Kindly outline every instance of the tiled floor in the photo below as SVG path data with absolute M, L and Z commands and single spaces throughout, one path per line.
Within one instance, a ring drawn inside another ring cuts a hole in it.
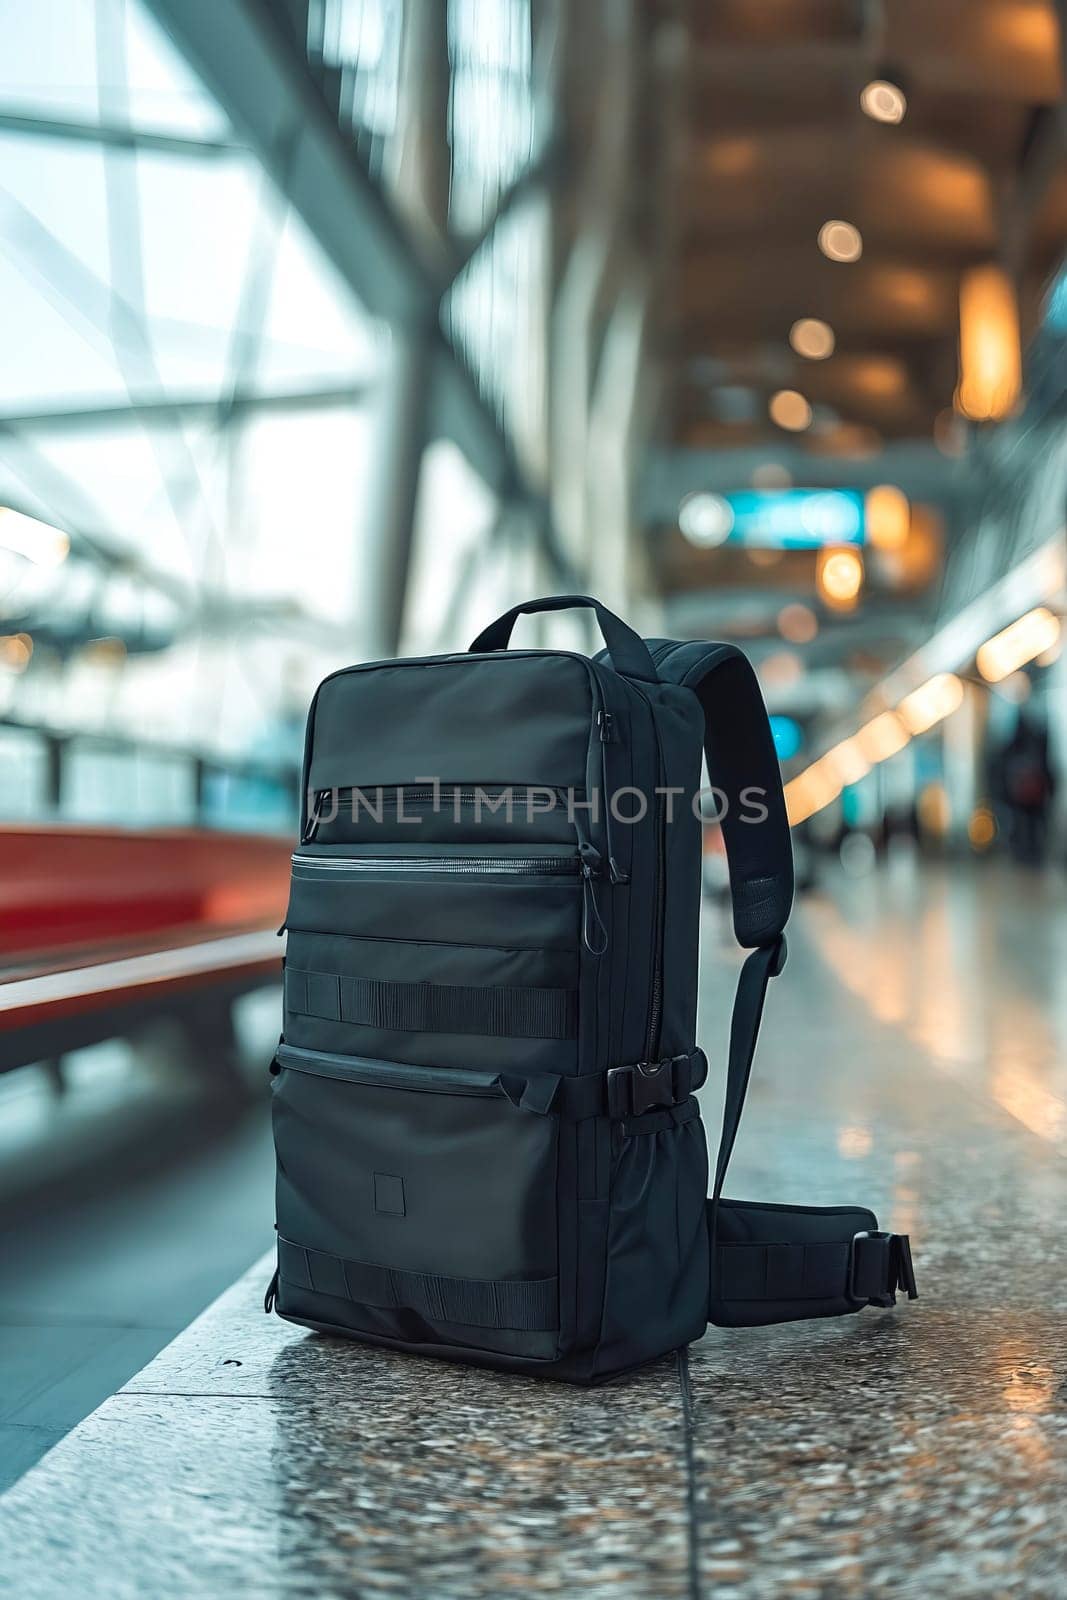
M 183 1329 L 270 1242 L 271 1152 L 268 1110 L 263 1104 L 220 1101 L 183 1082 L 154 1076 L 142 1066 L 126 1075 L 123 1047 L 102 1046 L 74 1060 L 68 1092 L 55 1104 L 32 1073 L 0 1077 L 0 1210 L 4 1239 L 0 1253 L 0 1491 L 4 1490 Z M 272 1043 L 269 1034 L 257 1052 L 261 1064 Z
M 912 1231 L 922 1296 L 917 1305 L 833 1322 L 711 1334 L 690 1352 L 601 1391 L 574 1390 L 336 1344 L 264 1318 L 257 1305 L 266 1267 L 250 1275 L 0 1501 L 0 1579 L 24 1596 L 379 1596 L 442 1600 L 541 1594 L 668 1600 L 672 1597 L 1067 1596 L 1067 1281 L 1061 1235 L 1067 1188 L 1067 896 L 1062 883 L 990 873 L 919 878 L 904 870 L 830 884 L 801 907 L 788 971 L 776 986 L 729 1189 L 740 1196 L 873 1204 L 886 1225 Z M 729 981 L 724 935 L 709 917 L 705 1040 L 721 1044 Z

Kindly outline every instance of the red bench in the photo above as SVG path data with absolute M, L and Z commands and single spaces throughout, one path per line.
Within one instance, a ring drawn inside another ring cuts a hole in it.
M 280 980 L 282 946 L 274 933 L 285 912 L 290 846 L 284 839 L 193 830 L 125 831 L 113 829 L 40 826 L 0 829 L 0 1070 L 60 1056 L 73 1048 L 131 1032 L 151 1016 L 174 1015 L 191 1031 L 222 1044 L 232 1002 L 239 994 Z

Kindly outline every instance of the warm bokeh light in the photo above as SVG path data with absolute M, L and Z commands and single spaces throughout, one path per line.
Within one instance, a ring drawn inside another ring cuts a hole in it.
M 937 675 L 907 696 L 897 707 L 897 713 L 910 733 L 916 735 L 926 732 L 937 723 L 956 711 L 962 702 L 964 693 L 963 685 L 959 678 L 949 672 Z
M 859 393 L 872 400 L 885 401 L 899 398 L 907 392 L 909 381 L 907 368 L 903 362 L 895 357 L 874 355 L 859 359 L 853 359 L 848 366 L 848 377 L 851 384 Z
M 989 640 L 977 653 L 977 665 L 980 673 L 989 683 L 999 683 L 1021 667 L 1054 646 L 1060 638 L 1061 628 L 1060 619 L 1046 607 L 1039 607 L 1023 616 Z
M 997 827 L 993 812 L 986 806 L 979 806 L 974 809 L 968 823 L 968 839 L 975 851 L 980 853 L 988 849 L 996 837 Z
M 804 665 L 795 652 L 787 650 L 779 650 L 771 653 L 760 663 L 759 670 L 760 681 L 766 689 L 784 689 L 794 686 L 804 676 Z
M 818 632 L 818 621 L 815 614 L 809 607 L 798 602 L 794 602 L 783 607 L 777 618 L 778 629 L 783 639 L 796 644 L 808 643 L 815 638 Z
M 957 408 L 972 421 L 1000 420 L 1016 408 L 1022 392 L 1022 362 L 1017 298 L 1014 285 L 1001 267 L 991 263 L 966 270 L 960 282 L 960 378 L 957 393 Z
M 835 347 L 835 335 L 830 325 L 820 319 L 807 317 L 795 321 L 790 331 L 789 342 L 796 353 L 804 358 L 817 361 L 826 359 L 833 354 Z
M 33 651 L 33 640 L 26 632 L 14 635 L 0 636 L 0 666 L 16 674 L 23 672 L 29 664 Z
M 907 110 L 907 100 L 903 91 L 898 85 L 887 79 L 874 79 L 867 83 L 861 92 L 860 103 L 865 114 L 873 120 L 886 124 L 899 124 L 903 120 Z
M 916 808 L 921 828 L 925 833 L 934 837 L 941 838 L 946 835 L 951 821 L 951 808 L 947 790 L 941 782 L 933 781 L 922 787 L 917 799 Z
M 811 406 L 804 396 L 794 389 L 784 389 L 777 392 L 771 397 L 768 408 L 770 416 L 776 425 L 788 431 L 803 431 L 809 427 L 812 420 Z
M 866 496 L 866 515 L 867 535 L 871 545 L 880 550 L 895 550 L 901 548 L 908 539 L 911 518 L 909 501 L 904 493 L 894 485 L 884 484 L 871 489 Z
M 7 550 L 36 564 L 48 567 L 57 567 L 66 559 L 70 549 L 70 538 L 62 530 L 9 508 L 0 508 L 0 550 Z
M 822 758 L 843 787 L 858 783 L 870 770 L 871 764 L 864 755 L 857 737 L 851 737 L 835 746 Z
M 704 152 L 704 165 L 708 173 L 716 178 L 731 179 L 750 176 L 755 170 L 759 162 L 759 146 L 756 138 L 738 136 L 718 138 L 708 145 Z
M 859 782 L 874 766 L 900 751 L 908 744 L 911 735 L 896 712 L 885 712 L 876 717 L 853 736 L 842 741 L 784 787 L 790 826 L 796 826 L 827 806 L 848 786 Z
M 727 541 L 734 524 L 734 514 L 729 502 L 719 495 L 706 492 L 695 492 L 685 497 L 680 506 L 678 520 L 680 530 L 689 542 L 701 548 L 713 548 Z
M 831 219 L 824 223 L 819 231 L 818 242 L 820 250 L 831 261 L 847 263 L 855 262 L 861 257 L 863 246 L 861 234 L 853 224 L 840 219 Z
M 851 609 L 855 604 L 862 588 L 864 573 L 863 560 L 856 550 L 848 547 L 828 549 L 819 553 L 817 572 L 817 585 L 820 596 L 827 605 L 839 609 Z
M 826 807 L 840 794 L 842 786 L 839 778 L 823 757 L 786 785 L 784 791 L 789 824 L 795 827 Z
M 859 748 L 866 759 L 872 764 L 876 764 L 897 753 L 909 743 L 910 735 L 899 716 L 895 712 L 887 711 L 875 717 L 860 730 L 856 737 Z

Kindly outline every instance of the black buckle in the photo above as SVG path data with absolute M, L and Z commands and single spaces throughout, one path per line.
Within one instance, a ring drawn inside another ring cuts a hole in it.
M 910 1300 L 918 1299 L 918 1294 L 910 1246 L 910 1237 L 906 1235 L 892 1235 L 893 1241 L 891 1248 L 891 1269 L 894 1279 L 894 1287 L 902 1289 Z
M 692 1052 L 652 1063 L 641 1063 L 608 1069 L 607 1075 L 607 1110 L 610 1117 L 620 1119 L 641 1115 L 649 1110 L 672 1107 L 684 1103 L 695 1089 L 701 1086 L 707 1077 L 707 1058 L 700 1048 Z
M 856 1232 L 850 1243 L 846 1297 L 855 1304 L 889 1308 L 896 1304 L 896 1289 L 902 1289 L 911 1301 L 918 1297 L 910 1246 L 909 1236 L 871 1230 Z M 870 1294 L 860 1293 L 857 1286 L 857 1245 L 864 1240 L 876 1241 L 884 1244 L 886 1252 L 884 1282 L 886 1286 L 883 1291 Z

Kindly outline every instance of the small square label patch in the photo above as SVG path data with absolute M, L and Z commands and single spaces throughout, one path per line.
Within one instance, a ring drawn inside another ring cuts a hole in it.
M 377 1173 L 373 1174 L 374 1184 L 374 1203 L 376 1212 L 403 1217 L 406 1212 L 403 1180 L 399 1176 Z

